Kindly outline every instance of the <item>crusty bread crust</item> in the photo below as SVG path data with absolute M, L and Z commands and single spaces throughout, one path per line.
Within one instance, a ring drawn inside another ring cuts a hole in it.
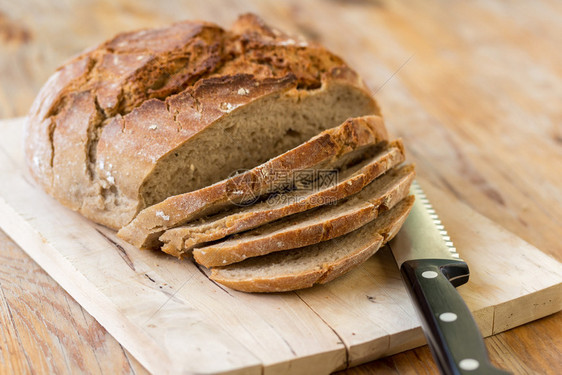
M 372 157 L 353 167 L 340 173 L 339 180 L 327 183 L 325 187 L 313 192 L 298 190 L 278 195 L 271 201 L 282 202 L 278 204 L 272 203 L 268 200 L 225 213 L 209 217 L 199 222 L 166 230 L 159 240 L 164 243 L 162 250 L 169 254 L 180 257 L 196 246 L 209 242 L 218 240 L 230 235 L 252 229 L 290 215 L 299 213 L 326 204 L 330 204 L 357 193 L 376 178 L 404 161 L 405 157 L 402 142 L 398 140 L 392 142 L 389 146 Z
M 325 242 L 307 247 L 271 254 L 223 267 L 212 268 L 211 279 L 233 289 L 246 292 L 281 292 L 307 288 L 317 284 L 326 283 L 348 272 L 361 264 L 371 257 L 378 249 L 396 235 L 411 210 L 414 200 L 414 196 L 409 196 L 403 200 L 394 208 L 382 214 L 379 218 L 344 236 Z M 316 261 L 312 258 L 305 258 L 308 251 L 313 251 L 315 247 L 325 251 L 346 250 L 340 256 L 330 262 Z M 303 257 L 294 257 L 283 265 L 284 272 L 279 272 L 283 258 L 287 258 L 287 252 L 294 253 L 299 252 Z M 294 271 L 290 261 L 302 263 L 306 260 L 308 266 L 305 270 Z M 272 275 L 268 274 L 268 264 L 276 264 L 276 268 Z
M 129 222 L 142 208 L 164 198 L 150 195 L 152 187 L 156 184 L 154 174 L 165 167 L 164 162 L 178 149 L 229 118 L 234 117 L 248 106 L 270 98 L 295 103 L 316 96 L 335 96 L 344 89 L 365 101 L 354 116 L 380 112 L 361 80 L 341 59 L 319 46 L 294 40 L 282 33 L 267 26 L 254 15 L 244 15 L 238 20 L 230 32 L 207 22 L 182 22 L 163 28 L 123 33 L 76 57 L 58 69 L 41 90 L 32 107 L 26 123 L 25 150 L 27 163 L 34 177 L 46 191 L 65 205 L 99 223 L 118 229 Z M 327 128 L 338 123 L 326 123 Z
M 296 215 L 291 216 L 233 237 L 217 243 L 195 248 L 193 254 L 195 260 L 206 267 L 221 266 L 239 262 L 249 258 L 268 254 L 274 252 L 298 248 L 329 240 L 346 234 L 361 227 L 376 218 L 379 212 L 391 209 L 408 195 L 415 174 L 412 166 L 406 166 L 399 169 L 395 169 L 380 177 L 356 195 L 336 205 L 328 205 Z

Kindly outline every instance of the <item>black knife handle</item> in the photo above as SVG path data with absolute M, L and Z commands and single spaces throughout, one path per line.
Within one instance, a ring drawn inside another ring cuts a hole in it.
M 504 374 L 510 374 L 494 367 L 490 362 L 484 342 L 479 330 L 468 308 L 454 287 L 464 284 L 468 279 L 469 273 L 468 266 L 462 261 L 435 259 L 423 259 L 404 262 L 401 267 L 401 271 L 403 278 L 421 319 L 425 334 L 432 353 L 442 373 L 447 375 Z

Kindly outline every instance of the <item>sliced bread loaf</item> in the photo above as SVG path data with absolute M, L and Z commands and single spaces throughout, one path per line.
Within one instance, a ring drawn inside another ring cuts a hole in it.
M 318 188 L 312 191 L 301 189 L 275 195 L 262 202 L 250 206 L 240 207 L 228 212 L 212 216 L 190 224 L 167 230 L 159 239 L 163 242 L 162 251 L 180 257 L 193 248 L 204 243 L 218 240 L 229 235 L 245 231 L 290 215 L 305 211 L 326 204 L 333 204 L 337 201 L 359 192 L 376 178 L 404 161 L 404 152 L 402 142 L 398 140 L 393 142 L 387 147 L 381 150 L 371 157 L 349 168 L 339 172 L 337 179 L 324 179 Z
M 122 33 L 76 57 L 59 68 L 42 88 L 31 109 L 26 123 L 25 140 L 26 161 L 34 177 L 46 191 L 65 205 L 99 223 L 117 229 L 130 222 L 140 210 L 175 195 L 199 189 L 224 179 L 235 169 L 251 168 L 296 146 L 324 130 L 341 124 L 346 118 L 380 113 L 375 101 L 358 75 L 340 58 L 318 45 L 294 39 L 266 25 L 255 15 L 242 15 L 230 30 L 205 22 L 179 22 L 166 27 Z
M 346 234 L 366 224 L 376 218 L 379 212 L 389 210 L 408 195 L 410 186 L 415 175 L 413 166 L 407 166 L 392 170 L 374 181 L 357 194 L 335 205 L 327 205 L 295 215 L 290 216 L 252 230 L 218 243 L 196 248 L 192 252 L 197 262 L 207 267 L 226 265 L 242 261 L 246 259 L 279 251 L 298 248 L 329 240 Z
M 293 173 L 297 170 L 322 168 L 335 162 L 344 155 L 363 147 L 387 141 L 388 137 L 382 118 L 377 116 L 366 116 L 347 120 L 339 126 L 326 130 L 302 144 L 250 170 L 201 189 L 191 192 L 169 197 L 163 201 L 141 211 L 131 223 L 121 229 L 118 234 L 121 238 L 138 247 L 149 248 L 159 247 L 160 243 L 158 237 L 167 229 L 178 226 L 206 215 L 216 213 L 222 209 L 252 200 L 262 195 L 289 187 L 293 180 Z M 279 174 L 283 174 L 288 178 L 280 179 Z
M 346 235 L 324 242 L 302 248 L 273 253 L 223 267 L 212 268 L 211 279 L 233 289 L 248 292 L 277 292 L 288 291 L 310 287 L 316 284 L 322 284 L 330 281 L 344 274 L 365 261 L 396 234 L 402 225 L 410 211 L 414 200 L 414 196 L 408 196 L 392 209 L 381 214 L 377 219 Z

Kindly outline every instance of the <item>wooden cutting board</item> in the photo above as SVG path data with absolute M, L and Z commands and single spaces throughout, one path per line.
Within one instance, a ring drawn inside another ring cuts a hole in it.
M 189 261 L 181 261 L 157 252 L 139 250 L 121 241 L 112 231 L 97 225 L 64 208 L 38 188 L 25 171 L 21 144 L 23 119 L 0 121 L 0 226 L 40 265 L 150 371 L 157 373 L 299 374 L 322 374 L 362 363 L 421 345 L 425 342 L 419 324 L 388 249 L 381 250 L 357 270 L 329 284 L 297 292 L 262 295 L 240 293 L 217 285 L 208 279 L 206 271 Z M 419 178 L 446 226 L 460 253 L 471 268 L 470 282 L 459 289 L 486 337 L 558 311 L 562 309 L 562 266 L 555 260 Z

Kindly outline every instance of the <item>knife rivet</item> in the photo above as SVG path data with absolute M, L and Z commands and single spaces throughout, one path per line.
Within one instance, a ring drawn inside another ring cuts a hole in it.
M 452 322 L 457 320 L 457 315 L 454 313 L 450 312 L 446 312 L 439 315 L 440 320 L 444 322 Z
M 459 367 L 464 370 L 468 371 L 475 370 L 479 367 L 479 363 L 477 360 L 470 358 L 466 358 L 468 359 L 464 359 L 459 362 Z
M 421 274 L 423 278 L 429 279 L 436 278 L 438 275 L 438 273 L 434 271 L 425 271 Z

